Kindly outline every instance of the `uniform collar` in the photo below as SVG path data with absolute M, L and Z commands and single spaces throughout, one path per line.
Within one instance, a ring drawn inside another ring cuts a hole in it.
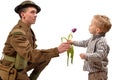
M 19 20 L 18 22 L 18 26 L 19 24 L 20 26 L 21 27 L 25 30 L 27 31 L 31 29 L 31 26 L 30 26 L 26 24 L 21 20 Z
M 21 20 L 19 20 L 18 24 L 22 25 L 20 26 L 30 27 L 30 26 L 26 24 Z

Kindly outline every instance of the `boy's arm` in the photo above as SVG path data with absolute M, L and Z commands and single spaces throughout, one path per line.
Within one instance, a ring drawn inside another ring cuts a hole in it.
M 82 47 L 87 47 L 89 42 L 91 39 L 90 37 L 89 39 L 80 41 L 74 41 L 71 43 L 75 46 Z

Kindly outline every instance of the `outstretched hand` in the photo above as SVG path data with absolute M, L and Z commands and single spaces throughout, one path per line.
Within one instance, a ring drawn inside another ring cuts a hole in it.
M 58 47 L 58 48 L 59 53 L 62 53 L 70 49 L 71 48 L 71 44 L 67 43 L 69 42 L 63 42 L 65 43 L 61 43 Z
M 68 43 L 72 45 L 73 43 L 73 41 L 71 40 L 67 40 Z

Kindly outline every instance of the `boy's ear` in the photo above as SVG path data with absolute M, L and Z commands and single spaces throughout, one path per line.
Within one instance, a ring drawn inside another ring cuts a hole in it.
M 96 28 L 96 32 L 98 33 L 101 32 L 100 28 Z

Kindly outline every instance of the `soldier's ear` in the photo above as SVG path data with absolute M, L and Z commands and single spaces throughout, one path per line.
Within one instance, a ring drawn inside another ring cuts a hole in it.
M 20 13 L 21 18 L 25 18 L 25 13 L 23 12 Z

